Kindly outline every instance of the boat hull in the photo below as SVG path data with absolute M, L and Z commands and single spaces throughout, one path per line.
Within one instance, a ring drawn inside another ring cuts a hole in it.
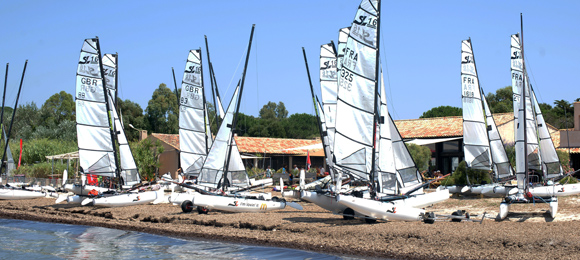
M 404 205 L 409 207 L 418 208 L 422 208 L 426 207 L 431 206 L 437 203 L 442 202 L 448 199 L 450 195 L 449 190 L 443 189 L 439 189 L 434 192 L 426 193 L 412 196 L 408 198 L 394 201 L 393 202 L 398 205 Z
M 529 192 L 533 195 L 539 197 L 567 196 L 580 194 L 580 182 L 575 184 L 559 184 L 548 186 L 529 187 Z
M 356 197 L 347 195 L 337 195 L 337 202 L 344 206 L 348 207 L 361 214 L 374 219 L 379 219 L 391 221 L 421 221 L 425 212 L 423 209 L 414 208 L 406 205 L 400 202 L 397 204 L 390 202 L 384 202 Z
M 0 190 L 0 199 L 5 200 L 17 200 L 32 199 L 45 197 L 45 193 L 33 191 L 17 189 L 7 189 L 3 188 L 1 189 Z
M 122 207 L 129 206 L 146 204 L 151 203 L 159 199 L 163 199 L 163 193 L 162 189 L 157 191 L 149 191 L 137 193 L 133 193 L 123 194 L 105 197 L 91 199 L 93 206 L 100 207 Z M 84 200 L 82 204 L 86 204 Z
M 212 209 L 230 212 L 265 212 L 275 210 L 284 209 L 286 206 L 286 202 L 281 201 L 250 199 L 239 197 L 233 197 L 213 195 L 196 194 L 193 201 L 194 206 L 205 207 L 203 208 Z
M 347 207 L 347 206 L 341 204 L 337 202 L 336 197 L 327 194 L 323 194 L 315 192 L 303 190 L 301 193 L 301 199 L 315 204 L 320 207 L 336 214 L 342 214 Z
M 84 185 L 84 186 L 72 184 L 64 184 L 64 189 L 69 192 L 72 192 L 77 195 L 82 195 L 87 196 L 92 189 L 96 190 L 100 193 L 102 193 L 107 191 L 110 189 L 101 187 L 89 185 Z

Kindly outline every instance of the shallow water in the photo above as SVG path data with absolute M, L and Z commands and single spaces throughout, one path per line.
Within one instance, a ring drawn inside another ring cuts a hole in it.
M 157 259 L 356 259 L 285 248 L 253 246 L 202 240 L 187 240 L 136 232 L 97 227 L 50 223 L 8 219 L 0 219 L 0 259 L 136 259 L 140 258 Z

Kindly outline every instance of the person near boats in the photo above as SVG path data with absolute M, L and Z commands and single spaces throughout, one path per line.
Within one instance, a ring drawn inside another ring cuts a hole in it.
M 271 178 L 271 168 L 272 167 L 268 166 L 265 173 L 266 177 L 267 178 Z

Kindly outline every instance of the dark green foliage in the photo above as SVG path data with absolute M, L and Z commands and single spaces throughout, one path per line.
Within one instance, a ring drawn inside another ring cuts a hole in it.
M 146 115 L 147 131 L 154 133 L 178 134 L 178 105 L 177 98 L 174 92 L 167 88 L 165 84 L 161 83 L 158 88 L 153 93 L 152 98 L 148 103 L 146 110 Z
M 462 109 L 457 107 L 447 106 L 440 106 L 431 109 L 423 113 L 419 118 L 430 118 L 437 117 L 456 116 L 461 116 L 462 114 Z
M 265 119 L 282 119 L 287 118 L 288 114 L 288 111 L 287 111 L 283 102 L 279 102 L 278 104 L 275 103 L 270 101 L 265 105 L 263 107 L 259 112 L 260 118 Z
M 161 165 L 159 161 L 158 155 L 163 153 L 164 149 L 159 140 L 154 143 L 148 139 L 144 140 L 140 142 L 129 143 L 142 180 L 153 180 L 158 169 Z
M 487 93 L 486 97 L 489 106 L 492 113 L 504 113 L 513 112 L 513 91 L 511 85 L 503 88 L 498 89 L 495 94 L 493 93 Z
M 53 95 L 43 104 L 40 111 L 43 124 L 48 126 L 49 125 L 59 125 L 63 120 L 76 121 L 75 113 L 76 115 L 75 102 L 71 94 L 65 92 L 65 91 L 61 91 Z
M 454 173 L 449 177 L 453 178 L 454 185 L 466 185 L 468 184 L 466 176 L 467 175 L 469 179 L 469 184 L 481 184 L 492 183 L 490 176 L 489 171 L 481 170 L 468 169 L 465 161 L 461 161 L 458 166 Z M 440 182 L 444 184 L 444 181 Z
M 407 147 L 419 171 L 421 172 L 428 169 L 430 160 L 432 155 L 430 149 L 427 147 L 414 144 L 406 144 Z
M 569 155 L 567 151 L 556 150 L 557 154 L 559 158 L 560 163 L 562 166 L 563 170 L 565 173 L 570 171 L 570 160 Z
M 286 138 L 306 138 L 310 139 L 315 138 L 320 136 L 317 124 L 318 122 L 315 116 L 308 114 L 302 113 L 300 114 L 293 114 L 288 118 L 284 122 L 284 127 L 286 134 Z
M 143 114 L 143 110 L 140 105 L 127 99 L 123 100 L 117 97 L 117 103 L 116 103 L 118 111 L 121 113 L 124 127 L 126 136 L 129 141 L 134 141 L 138 140 L 138 132 L 130 127 L 129 124 L 138 129 L 146 129 L 147 127 L 146 119 Z

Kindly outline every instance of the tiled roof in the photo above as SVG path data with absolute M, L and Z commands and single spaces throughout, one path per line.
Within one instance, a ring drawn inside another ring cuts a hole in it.
M 244 137 L 236 136 L 235 139 L 241 153 L 282 154 L 304 156 L 308 153 L 305 149 L 299 150 L 284 150 L 313 145 L 321 143 L 320 140 L 304 139 L 265 138 L 257 137 Z M 150 135 L 156 138 L 179 150 L 180 144 L 178 134 L 164 134 L 154 133 Z M 321 149 L 311 149 L 309 152 L 311 156 L 324 156 L 324 151 Z
M 169 145 L 173 147 L 178 150 L 180 149 L 179 142 L 179 135 L 177 134 L 165 134 L 157 133 L 153 133 L 150 135 Z
M 453 137 L 459 137 L 463 136 L 462 123 L 462 116 L 453 116 L 451 117 L 442 117 L 418 119 L 402 120 L 396 120 L 395 123 L 403 139 L 428 138 Z

